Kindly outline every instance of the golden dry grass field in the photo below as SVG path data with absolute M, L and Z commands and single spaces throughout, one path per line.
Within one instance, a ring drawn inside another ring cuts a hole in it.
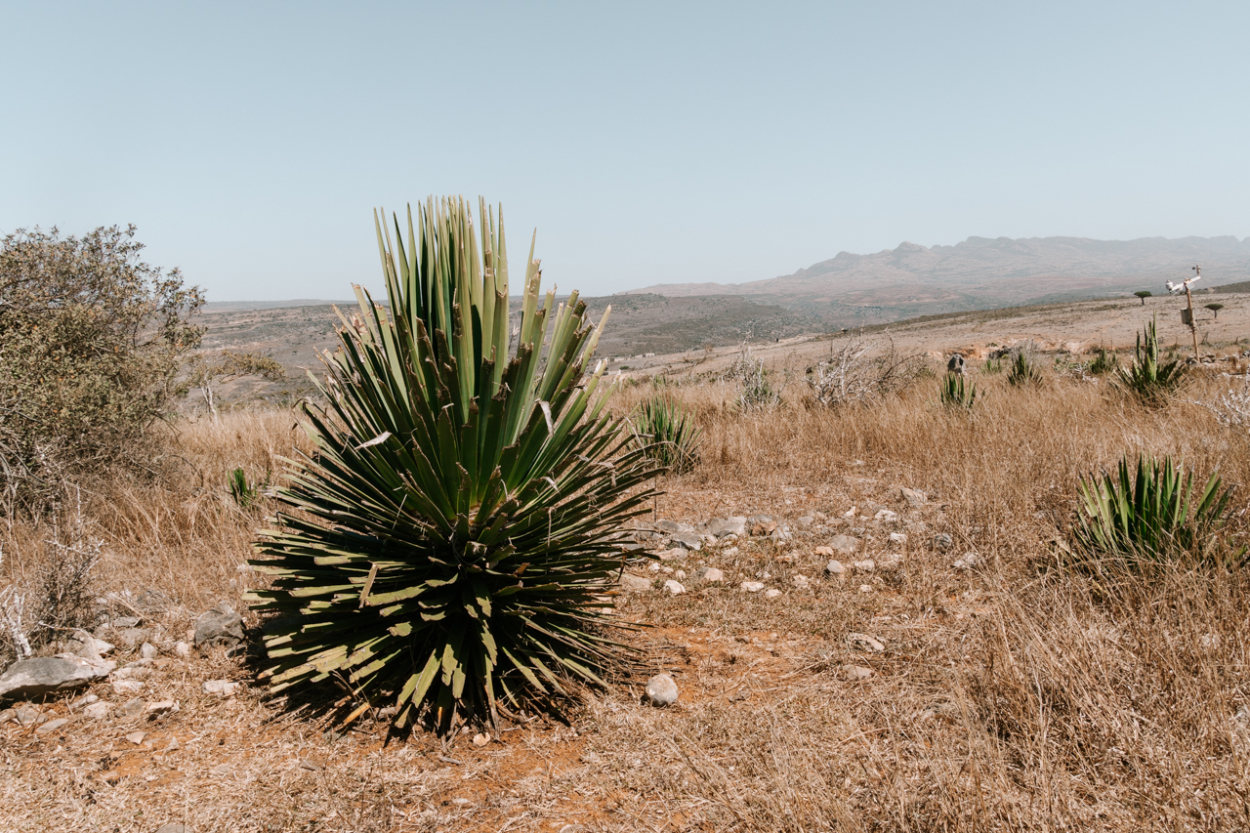
M 103 719 L 86 717 L 75 693 L 33 704 L 45 717 L 69 720 L 51 733 L 13 719 L 0 725 L 0 827 L 6 831 L 152 831 L 174 822 L 191 831 L 552 831 L 1250 831 L 1250 575 L 1178 565 L 1098 577 L 1058 567 L 1076 507 L 1078 479 L 1140 452 L 1177 457 L 1204 476 L 1216 468 L 1236 488 L 1229 540 L 1250 532 L 1250 435 L 1222 424 L 1201 404 L 1243 384 L 1230 360 L 1200 373 L 1164 407 L 1144 407 L 1099 379 L 1053 369 L 1054 353 L 1042 353 L 1045 385 L 1017 390 L 1000 375 L 972 374 L 980 395 L 972 412 L 954 412 L 938 403 L 939 378 L 930 373 L 865 404 L 828 408 L 813 402 L 802 369 L 830 345 L 813 340 L 809 356 L 778 343 L 766 355 L 777 380 L 794 371 L 777 407 L 747 414 L 735 406 L 738 385 L 715 379 L 716 361 L 669 357 L 667 391 L 694 412 L 705 433 L 701 463 L 690 473 L 665 479 L 651 518 L 700 525 L 717 516 L 767 514 L 793 532 L 792 541 L 750 535 L 635 571 L 653 581 L 649 589 L 617 595 L 618 614 L 641 627 L 629 639 L 681 688 L 677 704 L 658 710 L 639 701 L 646 674 L 585 695 L 564 725 L 541 718 L 515 723 L 479 745 L 470 732 L 445 743 L 423 732 L 387 741 L 383 721 L 364 721 L 343 734 L 264 692 L 245 654 L 172 652 L 199 613 L 220 600 L 235 604 L 260 578 L 243 567 L 264 512 L 241 509 L 226 492 L 227 475 L 237 466 L 261 480 L 305 441 L 289 412 L 249 410 L 174 424 L 169 437 L 170 473 L 156 480 L 97 482 L 81 495 L 87 534 L 103 541 L 96 594 L 159 592 L 169 604 L 141 616 L 160 652 L 140 692 L 145 701 L 173 700 L 178 709 L 154 716 L 122 714 L 123 696 L 100 682 L 91 691 L 115 707 Z M 1097 343 L 1099 312 L 1071 309 L 1072 326 L 970 321 L 896 337 L 896 347 L 916 354 L 1015 340 Z M 4 581 L 21 582 L 50 554 L 53 526 L 11 521 L 3 532 Z M 1207 349 L 1232 355 L 1246 319 L 1229 300 Z M 842 576 L 826 576 L 827 547 L 838 534 L 858 541 Z M 1117 311 L 1115 345 L 1124 348 L 1145 316 L 1135 299 Z M 626 414 L 656 387 L 648 381 L 621 388 L 613 407 Z M 203 693 L 209 678 L 242 683 L 232 698 Z M 885 650 L 866 653 L 847 642 L 851 632 L 874 636 Z M 694 575 L 704 565 L 724 572 L 723 583 L 699 583 Z M 671 597 L 662 584 L 680 570 L 687 593 Z M 849 565 L 868 558 L 881 565 L 870 572 Z M 969 570 L 952 566 L 970 552 L 977 556 Z M 743 581 L 761 582 L 765 592 L 744 592 Z

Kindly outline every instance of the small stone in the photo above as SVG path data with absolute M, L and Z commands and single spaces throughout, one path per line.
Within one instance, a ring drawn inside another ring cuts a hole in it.
M 103 701 L 90 704 L 83 709 L 83 714 L 89 718 L 95 720 L 102 719 L 107 716 L 111 709 L 111 705 Z
M 88 693 L 79 698 L 69 705 L 72 708 L 83 708 L 94 703 L 98 702 L 100 698 L 95 693 Z
M 858 507 L 853 506 L 845 513 L 844 513 L 843 517 L 849 519 L 855 518 L 858 514 Z
M 686 593 L 684 586 L 676 580 L 670 579 L 664 583 L 664 589 L 672 596 L 682 595 Z
M 114 645 L 103 640 L 96 638 L 91 634 L 83 630 L 78 630 L 73 632 L 65 644 L 65 652 L 89 659 L 98 660 L 114 650 Z
M 68 718 L 58 718 L 49 721 L 38 727 L 34 732 L 38 735 L 48 734 L 57 730 L 69 723 Z
M 826 565 L 824 569 L 825 574 L 829 576 L 842 576 L 846 571 L 845 567 L 839 560 L 830 560 Z
M 908 537 L 905 533 L 894 532 L 889 534 L 888 539 L 889 544 L 896 547 L 905 547 L 908 541 Z
M 738 555 L 740 551 L 738 547 L 730 547 L 730 548 L 723 550 L 721 554 L 726 557 L 730 557 Z
M 782 591 L 775 588 L 771 588 L 765 591 L 765 597 L 771 599 L 779 597 L 782 595 Z
M 646 577 L 627 572 L 621 574 L 620 583 L 621 589 L 627 592 L 642 592 L 651 589 L 652 585 L 652 580 Z
M 140 657 L 144 659 L 154 659 L 158 657 L 159 653 L 158 648 L 150 643 L 145 642 L 140 649 Z
M 865 573 L 870 573 L 874 571 L 876 567 L 874 560 L 870 559 L 867 559 L 853 562 L 852 565 L 856 572 Z
M 967 571 L 972 569 L 979 565 L 980 561 L 980 556 L 975 552 L 969 551 L 951 564 L 952 568 L 958 571 Z
M 860 681 L 868 679 L 874 675 L 872 669 L 862 666 L 849 664 L 841 666 L 840 675 L 844 680 L 853 681 Z
M 36 725 L 47 720 L 47 718 L 41 714 L 39 710 L 33 706 L 27 705 L 16 710 L 15 718 L 19 725 L 26 726 Z
M 657 573 L 661 571 L 661 565 L 657 562 L 652 562 L 648 567 L 649 572 Z
M 733 516 L 723 519 L 714 519 L 709 523 L 708 531 L 719 538 L 729 535 L 734 535 L 740 537 L 746 535 L 747 521 L 748 519 L 744 516 Z
M 888 509 L 879 509 L 874 516 L 874 521 L 884 524 L 893 524 L 898 522 L 899 518 L 898 514 Z
M 754 581 L 745 581 L 740 584 L 742 590 L 749 593 L 756 593 L 761 591 L 766 587 L 762 582 Z
M 661 551 L 655 554 L 662 561 L 668 561 L 678 559 L 683 559 L 688 556 L 688 551 L 681 547 L 677 547 Z
M 953 545 L 953 537 L 947 533 L 939 533 L 933 537 L 933 547 L 940 551 L 945 551 L 950 549 Z
M 867 584 L 863 584 L 858 587 L 860 594 L 869 594 L 873 592 L 872 586 Z
M 125 739 L 135 745 L 141 745 L 147 733 L 143 731 L 135 731 L 125 736 Z
M 143 681 L 121 679 L 123 680 L 115 680 L 111 682 L 112 689 L 115 694 L 131 694 L 139 692 L 145 687 Z
M 176 655 L 182 658 L 186 658 L 190 657 L 192 650 L 192 645 L 184 641 L 178 641 L 173 648 Z
M 145 709 L 146 713 L 150 716 L 161 716 L 180 709 L 178 705 L 174 700 L 164 700 L 148 704 Z
M 797 574 L 792 577 L 792 582 L 797 589 L 807 589 L 810 584 L 810 579 L 806 576 L 801 574 Z
M 128 717 L 135 717 L 141 714 L 145 708 L 145 704 L 142 698 L 136 697 L 127 701 L 122 707 L 123 713 Z
M 687 574 L 684 570 L 678 569 L 673 575 L 676 580 L 681 581 L 685 580 L 687 578 Z
M 488 733 L 480 733 L 475 735 L 472 741 L 475 746 L 479 747 L 483 747 L 490 743 L 491 739 L 491 735 Z
M 113 639 L 120 645 L 128 651 L 133 650 L 151 638 L 152 635 L 150 630 L 139 628 L 114 628 L 111 633 Z
M 703 541 L 701 536 L 692 532 L 673 535 L 670 539 L 671 542 L 692 551 L 700 551 L 703 547 Z
M 666 707 L 676 702 L 678 698 L 678 688 L 672 677 L 666 674 L 659 674 L 652 677 L 646 684 L 644 700 L 651 705 L 657 707 Z
M 817 557 L 829 557 L 835 554 L 832 547 L 826 546 L 817 546 L 814 552 Z
M 912 506 L 919 506 L 925 503 L 927 498 L 924 492 L 912 489 L 903 486 L 900 490 L 900 495 L 906 502 Z
M 82 687 L 97 679 L 105 677 L 117 666 L 114 662 L 88 658 L 69 654 L 61 654 L 54 657 L 40 657 L 16 661 L 0 677 L 0 700 L 9 699 L 18 700 L 35 698 L 49 693 Z
M 860 541 L 853 537 L 845 535 L 837 535 L 831 541 L 829 546 L 833 550 L 832 554 L 847 556 L 853 555 L 859 552 L 860 548 Z
M 153 672 L 152 668 L 137 663 L 133 663 L 117 670 L 112 675 L 112 680 L 116 681 L 123 680 L 140 680 L 145 679 L 151 676 Z
M 848 646 L 855 650 L 873 653 L 879 653 L 885 651 L 885 646 L 880 640 L 873 636 L 867 634 L 851 632 L 846 635 L 845 641 Z
M 816 521 L 815 517 L 811 515 L 804 515 L 796 519 L 795 525 L 800 528 L 806 528 L 813 525 Z
M 705 566 L 695 571 L 694 575 L 696 580 L 704 583 L 719 583 L 724 581 L 724 572 L 718 568 Z
M 214 646 L 231 648 L 241 643 L 244 637 L 242 618 L 227 604 L 223 602 L 204 613 L 196 620 L 194 642 L 196 647 L 202 649 Z
M 667 575 L 673 575 L 675 571 L 674 568 L 667 566 L 660 567 L 660 571 Z
M 214 695 L 223 698 L 223 699 L 233 697 L 236 693 L 241 684 L 222 679 L 206 680 L 202 685 L 202 690 L 205 694 Z
M 905 560 L 902 554 L 894 553 L 892 554 L 885 554 L 876 560 L 876 565 L 880 570 L 890 572 L 900 569 L 903 565 Z

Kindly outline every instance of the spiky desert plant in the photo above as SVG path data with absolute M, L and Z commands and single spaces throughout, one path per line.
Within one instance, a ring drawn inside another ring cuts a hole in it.
M 1167 456 L 1161 462 L 1143 454 L 1138 458 L 1135 476 L 1131 472 L 1128 457 L 1120 459 L 1116 472 L 1081 479 L 1078 487 L 1080 512 L 1073 532 L 1078 549 L 1097 561 L 1101 556 L 1110 555 L 1135 563 L 1190 559 L 1200 564 L 1223 566 L 1245 566 L 1245 548 L 1234 552 L 1220 534 L 1230 512 L 1231 488 L 1223 488 L 1219 472 L 1213 472 L 1194 501 L 1194 472 L 1186 473 Z
M 1040 371 L 1030 359 L 1026 350 L 1020 350 L 1016 355 L 1010 366 L 1007 376 L 1007 380 L 1011 385 L 1019 387 L 1042 385 L 1043 377 Z
M 977 394 L 975 384 L 965 385 L 964 377 L 959 374 L 952 373 L 946 375 L 941 385 L 940 394 L 940 401 L 946 407 L 958 410 L 971 410 L 975 402 Z
M 508 279 L 503 222 L 480 205 L 481 251 L 476 244 L 471 211 L 462 199 L 431 199 L 419 210 L 416 231 L 409 208 L 406 245 L 396 216 L 394 236 L 375 215 L 389 310 L 358 288 L 359 311 L 339 329 L 340 348 L 326 359 L 325 408 L 303 407 L 316 452 L 296 462 L 288 485 L 275 496 L 290 508 L 257 545 L 256 569 L 273 577 L 271 587 L 249 594 L 257 609 L 266 614 L 267 676 L 273 691 L 335 679 L 346 686 L 344 723 L 378 702 L 396 706 L 395 729 L 420 720 L 448 732 L 465 721 L 495 722 L 500 712 L 528 702 L 552 710 L 577 684 L 602 685 L 608 673 L 635 655 L 607 629 L 614 623 L 600 594 L 615 587 L 622 561 L 613 535 L 654 494 L 643 487 L 656 471 L 619 420 L 606 414 L 602 364 L 585 374 L 603 323 L 592 325 L 576 292 L 557 309 L 553 290 L 539 309 L 540 270 L 531 245 L 517 332 L 510 330 Z
M 1132 365 L 1116 368 L 1115 378 L 1123 390 L 1146 404 L 1160 404 L 1176 391 L 1185 380 L 1186 368 L 1178 357 L 1167 361 L 1161 360 L 1156 319 L 1152 319 L 1137 336 L 1134 359 Z
M 671 395 L 661 394 L 644 400 L 638 407 L 633 419 L 633 432 L 638 445 L 655 463 L 671 473 L 678 474 L 692 470 L 699 460 L 702 431 L 696 426 L 692 415 L 683 409 L 680 403 Z

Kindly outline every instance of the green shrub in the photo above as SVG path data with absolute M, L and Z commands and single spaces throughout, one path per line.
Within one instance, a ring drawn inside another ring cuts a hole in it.
M 1082 478 L 1078 487 L 1080 512 L 1073 534 L 1078 549 L 1096 562 L 1101 556 L 1110 555 L 1132 564 L 1178 560 L 1217 566 L 1246 566 L 1245 549 L 1232 552 L 1221 535 L 1230 511 L 1231 488 L 1223 489 L 1218 472 L 1212 474 L 1194 501 L 1194 472 L 1186 473 L 1167 456 L 1160 462 L 1143 455 L 1138 458 L 1135 477 L 1131 473 L 1127 456 L 1119 462 L 1116 474 L 1104 473 L 1102 477 Z
M 678 474 L 692 470 L 699 460 L 699 449 L 702 432 L 694 423 L 693 416 L 683 410 L 679 402 L 667 395 L 658 395 L 643 401 L 639 406 L 633 418 L 633 431 L 636 442 L 655 463 L 671 473 Z
M 57 498 L 58 483 L 120 464 L 147 469 L 161 450 L 149 441 L 148 428 L 172 412 L 183 355 L 197 345 L 202 331 L 187 321 L 203 302 L 199 288 L 185 287 L 177 269 L 167 274 L 139 260 L 142 245 L 134 240 L 134 226 L 100 228 L 83 237 L 61 237 L 57 230 L 16 231 L 0 241 L 0 485 L 6 505 L 35 508 Z
M 1100 347 L 1094 360 L 1088 366 L 1088 372 L 1093 375 L 1105 375 L 1118 372 L 1119 366 L 1118 358 L 1114 352 L 1108 352 Z
M 1007 376 L 1007 381 L 1014 386 L 1038 386 L 1042 384 L 1043 377 L 1040 371 L 1033 363 L 1025 350 L 1020 350 L 1016 355 L 1010 366 Z
M 1164 362 L 1160 357 L 1160 347 L 1157 335 L 1156 322 L 1154 318 L 1137 337 L 1134 360 L 1130 366 L 1117 368 L 1115 377 L 1122 389 L 1145 404 L 1161 404 L 1184 383 L 1186 375 L 1186 369 L 1179 357 Z
M 941 383 L 940 394 L 940 399 L 943 405 L 950 408 L 966 410 L 971 410 L 977 397 L 975 385 L 971 384 L 966 385 L 963 375 L 951 373 L 947 375 Z
M 301 460 L 276 498 L 290 508 L 257 545 L 256 569 L 273 577 L 273 585 L 248 597 L 266 617 L 264 642 L 269 662 L 264 674 L 274 691 L 326 682 L 346 684 L 350 693 L 348 723 L 378 701 L 396 706 L 395 729 L 421 720 L 450 733 L 465 720 L 490 721 L 525 704 L 552 710 L 580 684 L 599 685 L 635 656 L 606 630 L 617 623 L 600 596 L 615 586 L 622 564 L 616 536 L 625 519 L 641 513 L 655 493 L 642 487 L 657 471 L 620 421 L 607 415 L 602 363 L 586 374 L 603 323 L 593 326 L 576 291 L 557 309 L 553 290 L 540 308 L 540 270 L 530 251 L 514 352 L 510 353 L 509 286 L 503 226 L 482 205 L 480 254 L 468 206 L 460 199 L 431 200 L 408 223 L 406 246 L 396 217 L 394 236 L 376 220 L 391 315 L 358 287 L 359 313 L 339 329 L 340 349 L 326 363 L 325 408 L 302 406 L 317 451 Z
M 989 374 L 997 374 L 1002 372 L 1003 367 L 1001 358 L 997 359 L 990 357 L 985 362 L 981 370 L 982 373 Z
M 243 469 L 237 468 L 230 473 L 228 480 L 229 491 L 236 504 L 245 509 L 250 509 L 257 506 L 264 495 L 265 490 L 269 487 L 270 476 L 268 472 L 264 481 L 260 483 L 248 479 Z

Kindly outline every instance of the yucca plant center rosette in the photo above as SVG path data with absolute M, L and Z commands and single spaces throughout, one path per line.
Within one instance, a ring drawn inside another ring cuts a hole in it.
M 633 655 L 613 634 L 614 620 L 601 595 L 617 583 L 623 559 L 615 540 L 625 519 L 645 511 L 655 467 L 607 409 L 602 363 L 587 372 L 603 321 L 593 326 L 576 292 L 559 305 L 552 290 L 539 307 L 541 272 L 530 245 L 518 328 L 512 329 L 503 220 L 480 203 L 480 249 L 470 210 L 462 198 L 430 199 L 402 229 L 375 217 L 389 305 L 382 309 L 361 287 L 356 289 L 360 311 L 339 328 L 340 348 L 325 358 L 324 407 L 302 406 L 316 451 L 296 461 L 278 499 L 289 508 L 256 545 L 255 569 L 272 577 L 271 585 L 249 595 L 254 607 L 265 615 L 266 676 L 273 690 L 332 682 L 347 686 L 351 721 L 371 705 L 397 707 L 393 725 L 399 729 L 422 717 L 447 732 L 466 720 L 496 722 L 501 711 L 532 703 L 552 706 L 579 684 L 599 685 Z

